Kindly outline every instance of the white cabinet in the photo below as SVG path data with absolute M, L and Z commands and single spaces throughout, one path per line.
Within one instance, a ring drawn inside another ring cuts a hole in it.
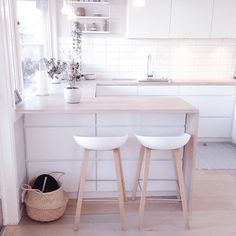
M 199 126 L 198 137 L 201 138 L 225 138 L 230 140 L 232 135 L 232 117 L 208 117 L 200 117 L 199 122 Z
M 178 87 L 176 86 L 161 86 L 145 85 L 143 86 L 138 86 L 138 95 L 153 96 L 177 96 L 178 94 Z
M 96 96 L 119 96 L 121 95 L 126 96 L 124 95 L 130 96 L 137 95 L 137 86 L 119 86 L 101 85 L 97 85 L 96 90 Z
M 182 96 L 183 99 L 199 109 L 200 118 L 201 117 L 205 116 L 206 117 L 233 117 L 234 101 L 235 100 L 233 96 L 223 96 L 217 95 L 219 96 Z
M 213 5 L 213 0 L 172 0 L 171 20 L 170 29 L 170 38 L 209 38 L 211 30 L 212 13 Z
M 234 110 L 235 98 L 235 86 L 180 86 L 179 91 L 180 96 L 185 100 L 194 106 L 199 109 L 199 113 L 200 117 L 199 122 L 199 132 L 198 136 L 203 139 L 208 138 L 226 139 L 230 140 L 232 135 L 232 126 Z
M 171 0 L 150 0 L 146 1 L 146 5 L 140 8 L 136 7 L 133 7 L 131 3 L 133 1 L 128 0 L 127 15 L 127 37 L 130 38 L 168 38 L 169 34 L 170 18 L 171 4 Z
M 236 13 L 235 15 L 236 7 L 236 1 L 234 0 L 214 0 L 213 20 L 212 21 L 212 30 L 211 37 L 214 38 L 236 38 Z
M 28 161 L 36 161 L 41 160 L 47 161 L 52 160 L 50 161 L 57 160 L 81 160 L 83 154 L 82 150 L 75 142 L 73 138 L 74 135 L 89 136 L 94 136 L 95 132 L 93 127 L 85 127 L 81 128 L 75 127 L 42 127 L 40 128 L 36 127 L 32 128 L 26 128 L 26 139 L 27 157 Z

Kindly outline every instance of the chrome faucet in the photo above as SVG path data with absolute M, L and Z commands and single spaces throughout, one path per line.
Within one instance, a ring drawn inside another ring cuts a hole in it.
M 147 80 L 154 78 L 153 77 L 152 65 L 152 61 L 151 54 L 149 54 L 147 60 Z

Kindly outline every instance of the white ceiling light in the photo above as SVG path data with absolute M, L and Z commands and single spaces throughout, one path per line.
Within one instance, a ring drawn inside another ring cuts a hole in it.
M 66 0 L 64 0 L 63 3 L 63 8 L 62 6 L 61 12 L 62 14 L 67 16 L 69 20 L 75 20 L 76 17 L 74 12 L 74 8 L 68 4 Z
M 144 7 L 146 3 L 146 1 L 144 0 L 132 0 L 132 6 L 137 7 Z

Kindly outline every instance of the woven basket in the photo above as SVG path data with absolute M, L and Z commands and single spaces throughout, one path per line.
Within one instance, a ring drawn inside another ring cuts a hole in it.
M 32 181 L 30 185 L 26 184 L 25 183 L 22 187 L 23 191 L 23 195 L 22 199 L 24 203 L 25 201 L 26 206 L 26 210 L 29 217 L 34 220 L 42 222 L 48 222 L 56 220 L 60 218 L 64 213 L 67 205 L 68 199 L 68 197 L 64 190 L 61 187 L 55 191 L 44 193 L 37 189 L 32 189 L 33 183 L 32 185 Z

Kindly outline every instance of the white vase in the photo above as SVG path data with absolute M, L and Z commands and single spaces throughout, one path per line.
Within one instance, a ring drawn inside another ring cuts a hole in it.
M 64 89 L 64 98 L 67 103 L 74 104 L 79 103 L 81 98 L 81 92 L 79 88 L 78 87 L 74 87 L 72 88 L 68 87 Z
M 51 82 L 53 84 L 60 84 L 62 79 L 60 78 L 62 77 L 61 74 L 54 74 L 52 79 Z
M 45 96 L 49 95 L 48 88 L 48 75 L 47 71 L 37 71 L 35 75 L 37 79 L 37 90 L 36 94 L 39 96 Z

